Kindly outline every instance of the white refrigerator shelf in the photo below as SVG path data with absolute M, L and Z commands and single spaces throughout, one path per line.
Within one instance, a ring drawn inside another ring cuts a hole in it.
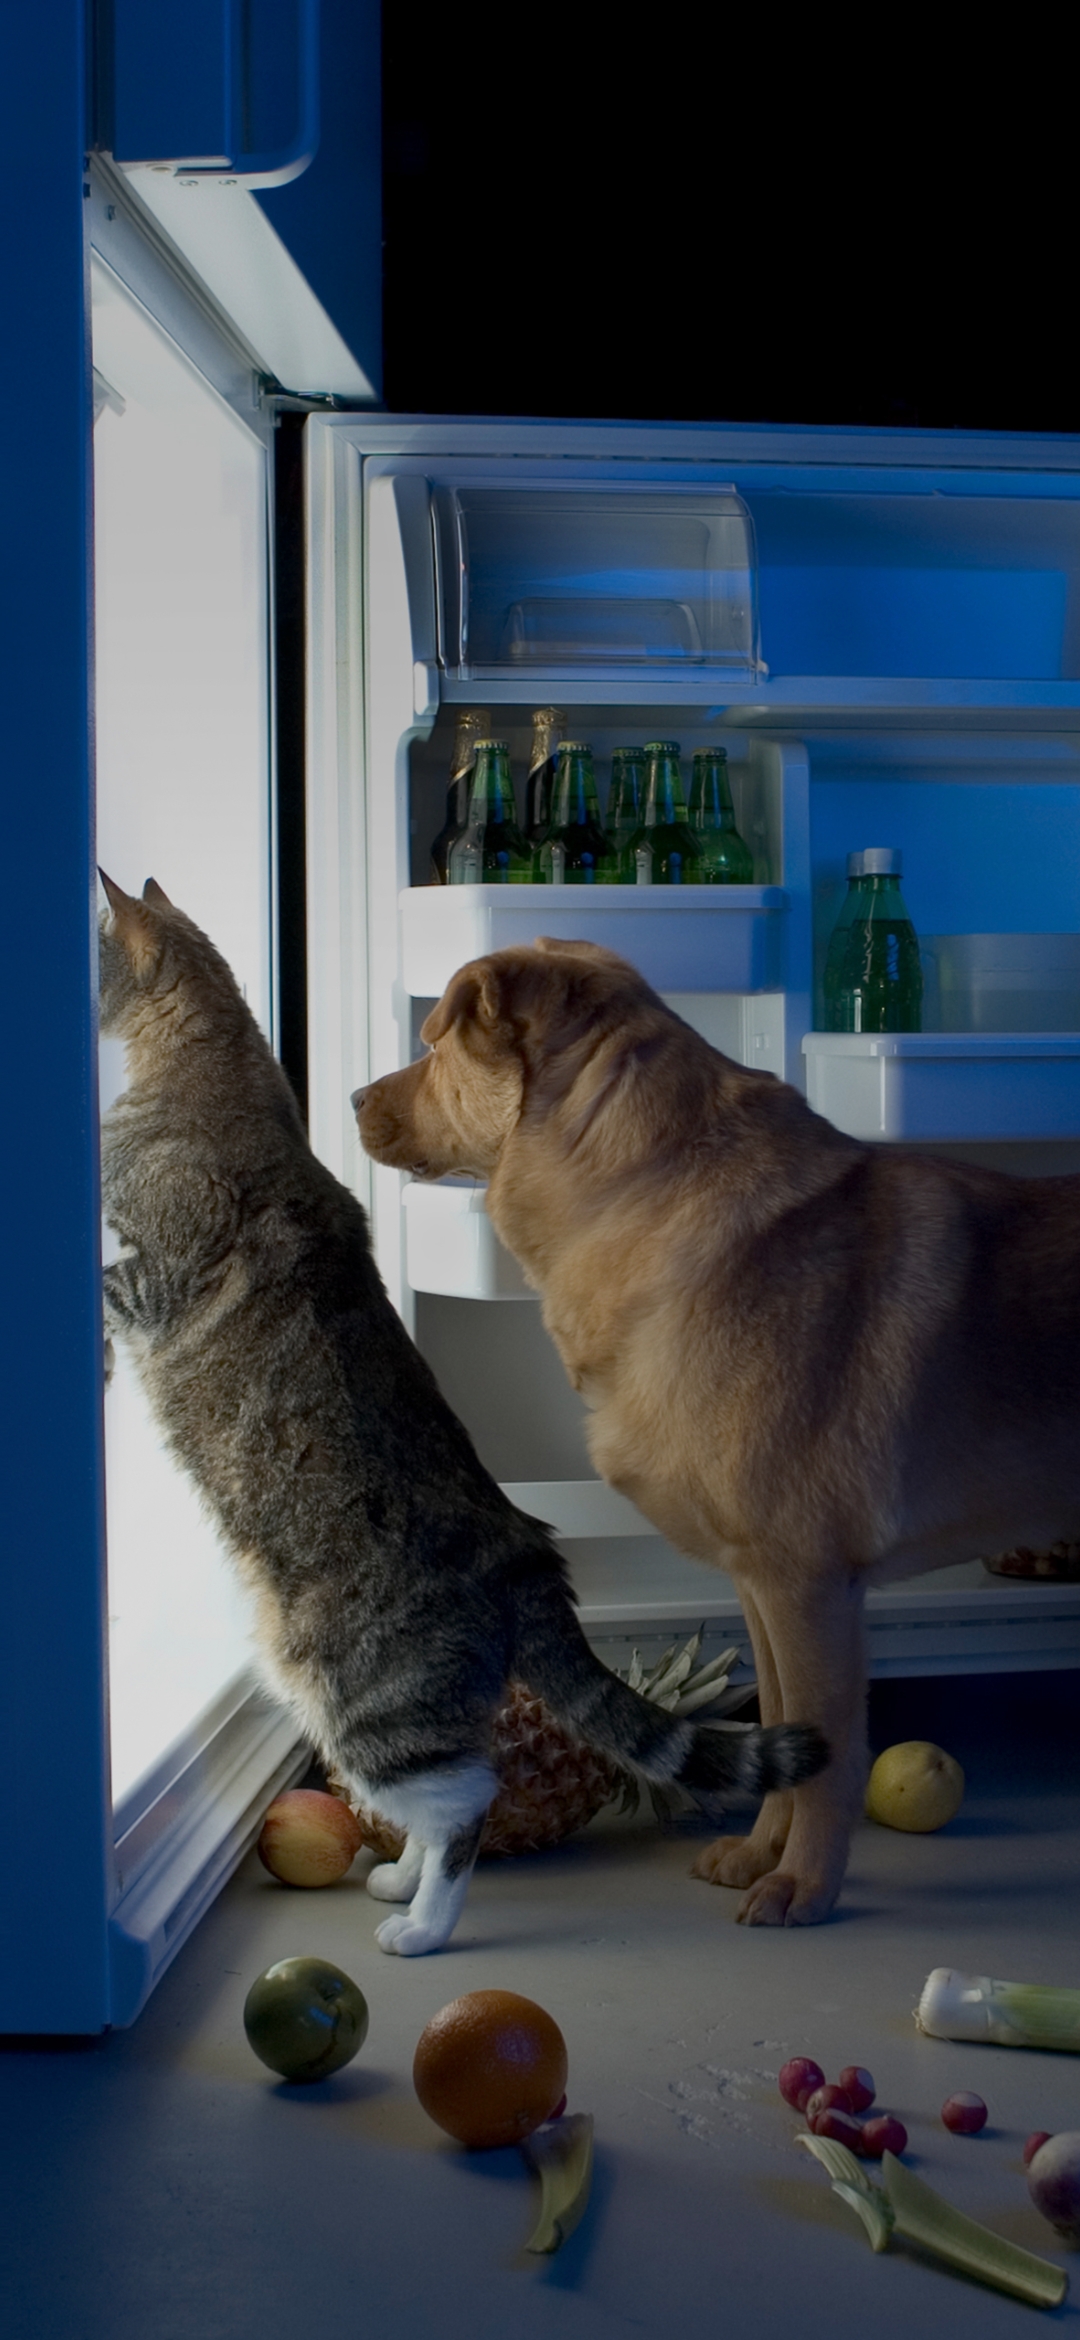
M 1007 1033 L 839 1034 L 812 1032 L 803 1037 L 808 1099 L 813 1108 L 851 1136 L 868 1140 L 956 1141 L 1049 1140 L 1080 1136 L 1080 1033 Z
M 784 983 L 784 919 L 789 897 L 780 886 L 588 887 L 529 884 L 409 888 L 401 892 L 402 966 L 406 991 L 415 997 L 438 998 L 459 966 L 500 948 L 531 943 L 540 935 L 599 943 L 631 961 L 653 986 L 664 991 L 751 992 L 777 989 Z
M 728 1576 L 676 1552 L 626 1498 L 600 1480 L 506 1483 L 503 1490 L 520 1509 L 547 1522 L 566 1549 L 584 1631 L 608 1664 L 624 1667 L 635 1644 L 655 1657 L 666 1644 L 705 1626 L 703 1657 L 734 1641 L 749 1658 L 748 1637 L 734 1584 Z M 955 1673 L 1080 1668 L 1080 1582 L 1023 1582 L 990 1574 L 975 1560 L 869 1589 L 865 1603 L 871 1672 L 876 1677 Z
M 450 1179 L 434 1183 L 411 1181 L 403 1187 L 406 1275 L 410 1289 L 444 1296 L 493 1300 L 533 1297 L 515 1258 L 502 1244 L 486 1211 L 486 1185 Z

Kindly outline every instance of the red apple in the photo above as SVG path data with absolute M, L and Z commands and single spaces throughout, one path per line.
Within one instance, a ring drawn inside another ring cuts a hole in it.
M 348 1805 L 338 1798 L 322 1791 L 298 1789 L 281 1794 L 269 1806 L 257 1848 L 262 1862 L 271 1874 L 286 1884 L 314 1889 L 334 1883 L 346 1874 L 363 1841 L 360 1826 Z

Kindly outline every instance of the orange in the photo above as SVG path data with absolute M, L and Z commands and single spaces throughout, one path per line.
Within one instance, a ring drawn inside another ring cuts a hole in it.
M 281 1794 L 269 1806 L 257 1847 L 262 1864 L 283 1883 L 314 1889 L 332 1884 L 346 1874 L 363 1841 L 361 1829 L 348 1804 L 322 1791 L 298 1789 Z
M 420 2038 L 414 2060 L 414 2084 L 421 2104 L 435 2122 L 464 2145 L 479 2149 L 518 2143 L 540 2126 L 553 2112 L 566 2088 L 568 2062 L 565 2041 L 552 2016 L 531 2000 L 505 1990 L 481 1990 L 453 2000 L 431 2019 Z

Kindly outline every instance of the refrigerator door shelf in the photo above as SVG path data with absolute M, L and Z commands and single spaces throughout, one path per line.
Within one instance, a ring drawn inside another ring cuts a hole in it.
M 533 1297 L 516 1261 L 500 1242 L 486 1211 L 486 1187 L 451 1180 L 430 1184 L 411 1181 L 403 1189 L 407 1281 L 412 1289 L 447 1296 L 485 1300 L 526 1299 Z
M 886 1035 L 812 1033 L 803 1037 L 809 1103 L 844 1132 L 864 1140 L 955 1141 L 1053 1140 L 1080 1136 L 1080 1033 L 937 1033 Z
M 655 988 L 668 992 L 755 992 L 779 989 L 783 983 L 785 890 L 776 886 L 594 887 L 527 885 L 408 888 L 400 894 L 403 980 L 413 997 L 438 998 L 459 966 L 503 947 L 530 944 L 540 935 L 601 944 L 631 961 Z

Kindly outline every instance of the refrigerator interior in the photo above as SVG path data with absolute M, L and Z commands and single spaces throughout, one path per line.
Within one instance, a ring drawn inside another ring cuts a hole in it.
M 1031 1175 L 1080 1170 L 1080 987 L 1074 979 L 1080 876 L 1080 517 L 1074 473 L 1027 458 L 1006 472 L 966 443 L 950 463 L 899 462 L 792 460 L 778 433 L 751 466 L 727 446 L 703 462 L 704 433 L 647 434 L 552 426 L 400 425 L 309 422 L 309 541 L 313 662 L 309 779 L 312 1095 L 333 1165 L 371 1199 L 378 1257 L 392 1295 L 495 1476 L 564 1542 L 589 1635 L 614 1664 L 705 1623 L 708 1640 L 746 1639 L 729 1581 L 674 1552 L 591 1468 L 583 1414 L 522 1281 L 465 1180 L 421 1188 L 361 1161 L 336 1101 L 362 1078 L 410 1061 L 427 1008 L 457 965 L 486 948 L 547 931 L 611 939 L 715 1046 L 838 1099 L 832 1116 L 856 1135 L 927 1144 Z M 673 735 L 684 754 L 717 737 L 727 746 L 738 827 L 754 851 L 753 889 L 431 888 L 426 854 L 443 818 L 455 716 L 462 705 L 491 707 L 493 733 L 508 740 L 521 804 L 533 707 L 565 708 L 567 734 L 592 742 L 603 796 L 614 745 Z M 873 1592 L 868 1605 L 875 1673 L 990 1671 L 1080 1663 L 1080 1585 L 1009 1583 L 972 1564 Z M 902 848 L 905 896 L 924 951 L 927 1034 L 880 1059 L 829 1037 L 838 1065 L 815 1048 L 823 953 L 842 897 L 846 853 L 874 843 Z M 739 559 L 700 515 L 742 509 L 755 576 L 741 598 L 747 621 L 721 638 L 692 616 L 711 600 L 700 568 L 717 559 L 728 610 Z M 329 930 L 370 966 L 366 1050 L 343 1062 Z M 994 1035 L 973 993 L 964 1030 L 942 1030 L 976 940 L 1005 957 L 987 992 L 1005 1011 Z M 334 840 L 366 791 L 365 884 L 344 891 Z M 574 502 L 601 519 L 593 556 Z M 1054 1033 L 1031 1028 L 1037 1005 Z
M 133 895 L 151 874 L 222 948 L 267 1036 L 272 1035 L 272 866 L 266 582 L 267 488 L 265 448 L 107 265 L 95 255 L 92 267 L 96 423 L 94 443 L 98 854 L 102 868 Z M 237 1582 L 191 1486 L 165 1451 L 121 1344 L 105 1405 L 111 1741 L 116 1834 L 149 1799 L 169 1751 L 201 1742 L 249 1690 L 247 1622 Z M 101 1041 L 101 1109 L 125 1087 L 121 1043 Z M 105 1258 L 116 1256 L 116 1240 L 105 1230 Z

